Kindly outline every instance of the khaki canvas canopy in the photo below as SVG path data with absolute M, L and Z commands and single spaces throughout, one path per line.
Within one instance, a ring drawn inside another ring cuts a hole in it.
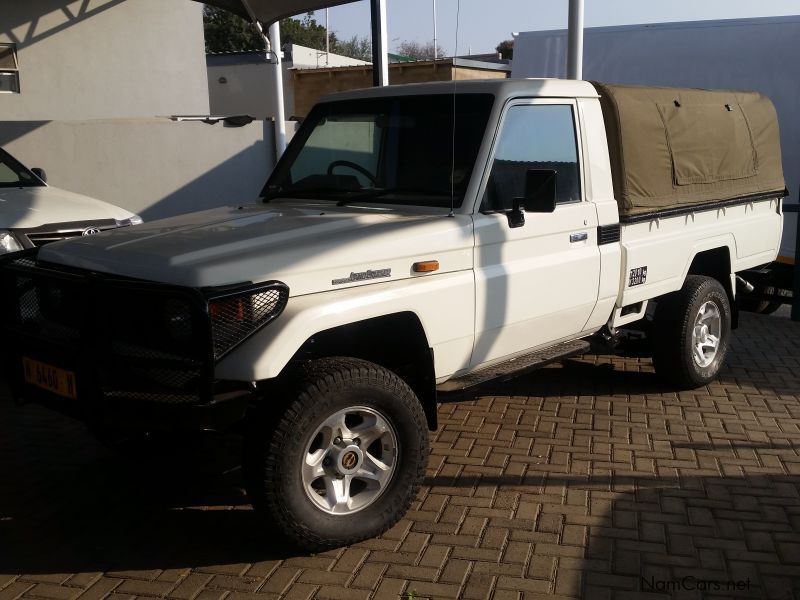
M 785 187 L 782 169 L 778 123 L 774 106 L 768 98 L 756 92 L 716 91 L 695 89 L 661 88 L 593 83 L 600 95 L 609 145 L 615 196 L 623 216 L 764 194 L 782 195 Z

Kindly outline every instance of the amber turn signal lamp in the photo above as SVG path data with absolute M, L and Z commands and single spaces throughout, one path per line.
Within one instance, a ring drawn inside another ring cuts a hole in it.
M 439 269 L 439 262 L 436 260 L 417 262 L 413 264 L 412 269 L 415 272 L 422 273 L 435 271 Z

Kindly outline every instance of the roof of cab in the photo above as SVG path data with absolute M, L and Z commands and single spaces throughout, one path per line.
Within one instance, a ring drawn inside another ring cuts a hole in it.
M 367 88 L 334 93 L 324 97 L 319 101 L 326 102 L 361 98 L 409 95 L 467 93 L 485 93 L 507 98 L 523 96 L 553 98 L 595 98 L 599 97 L 595 87 L 587 81 L 555 79 L 531 79 L 497 79 L 419 83 Z

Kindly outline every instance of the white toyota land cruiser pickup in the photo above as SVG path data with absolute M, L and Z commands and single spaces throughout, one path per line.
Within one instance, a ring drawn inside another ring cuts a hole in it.
M 461 389 L 586 351 L 592 334 L 613 338 L 623 327 L 646 323 L 657 374 L 679 388 L 701 386 L 718 375 L 735 323 L 736 273 L 774 260 L 779 246 L 784 188 L 777 121 L 771 101 L 755 93 L 643 88 L 554 80 L 507 80 L 414 85 L 363 90 L 328 96 L 312 110 L 269 179 L 259 203 L 210 210 L 62 242 L 6 258 L 1 266 L 5 361 L 16 398 L 45 403 L 83 419 L 93 428 L 220 429 L 242 424 L 246 438 L 243 462 L 247 492 L 258 513 L 296 544 L 315 549 L 348 544 L 383 532 L 403 516 L 420 486 L 428 455 L 427 429 L 436 429 L 437 393 Z

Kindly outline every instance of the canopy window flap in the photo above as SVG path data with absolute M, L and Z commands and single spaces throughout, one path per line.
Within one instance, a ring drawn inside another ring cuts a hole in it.
M 281 19 L 328 7 L 350 3 L 356 0 L 246 0 L 258 20 L 265 25 L 269 25 Z M 202 3 L 227 10 L 249 20 L 250 16 L 241 0 L 203 0 Z
M 765 193 L 783 195 L 784 186 L 777 116 L 773 105 L 767 97 L 755 92 L 722 91 L 618 85 L 594 83 L 601 100 L 609 147 L 615 196 L 623 216 L 682 206 L 727 200 Z

